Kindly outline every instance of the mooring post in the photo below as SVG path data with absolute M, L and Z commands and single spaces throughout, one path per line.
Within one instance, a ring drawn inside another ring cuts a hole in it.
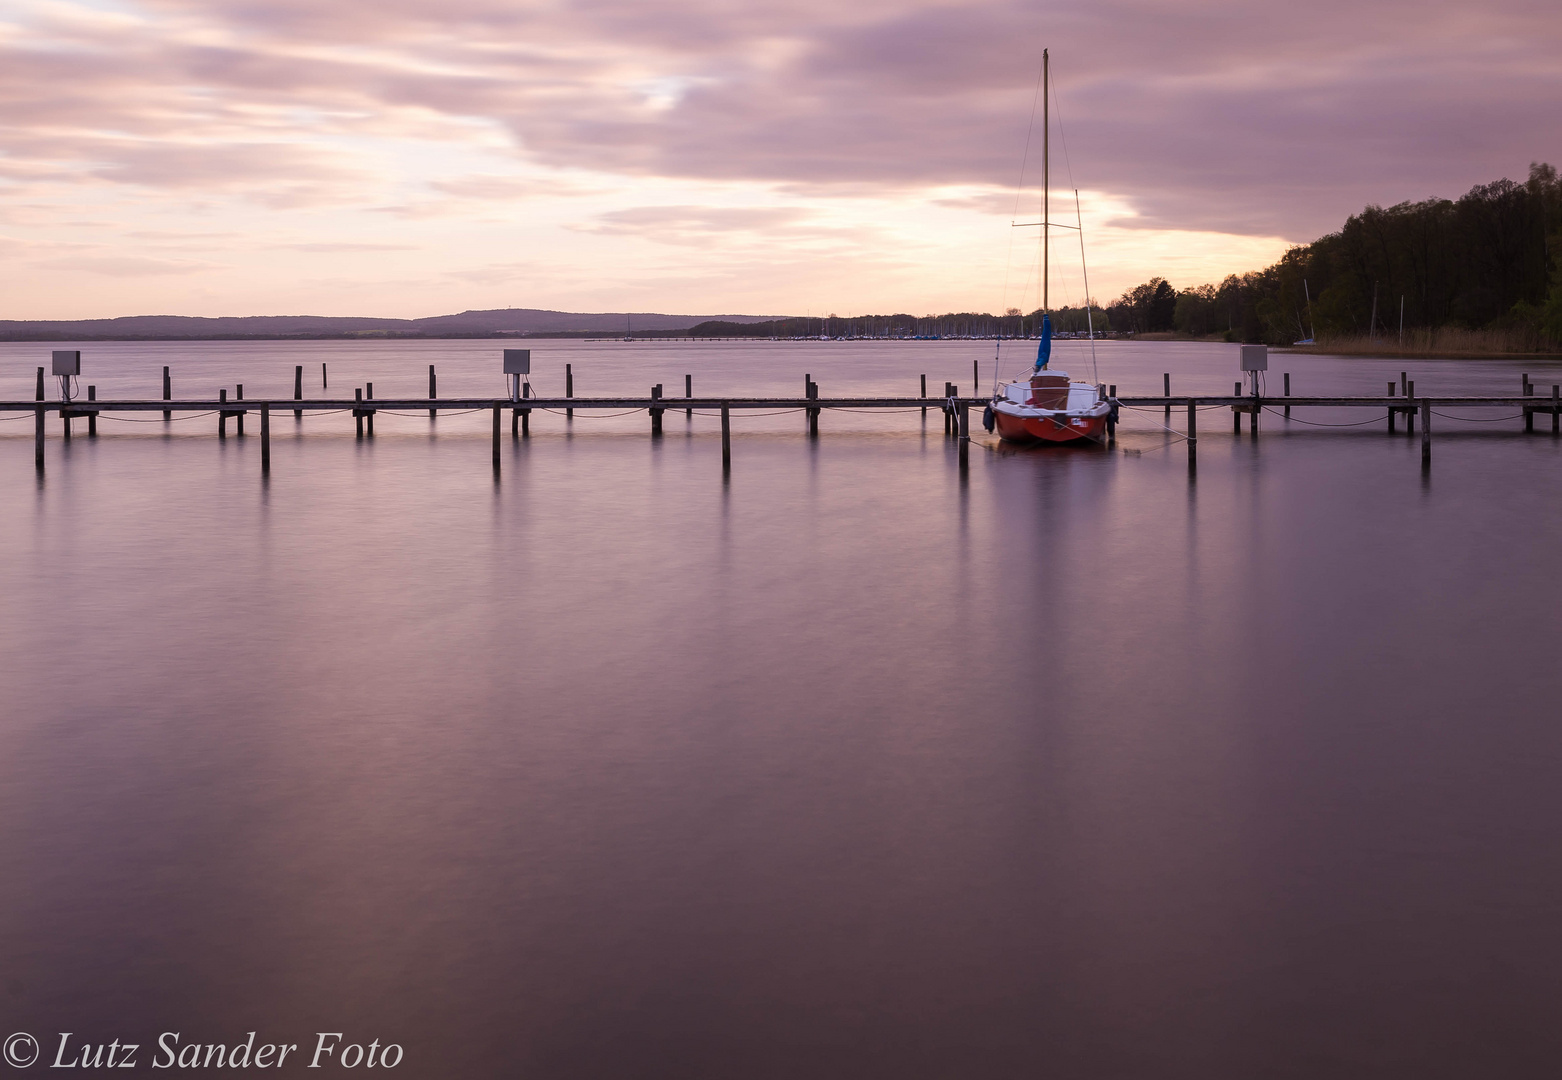
M 653 437 L 660 437 L 662 433 L 662 410 L 653 406 L 649 411 L 651 420 L 651 433 Z M 651 397 L 653 401 L 660 400 L 662 396 L 662 384 L 657 384 L 651 388 Z
M 1408 397 L 1412 396 L 1409 389 L 1409 384 L 1407 381 L 1407 372 L 1402 370 L 1399 381 L 1401 396 Z
M 1395 405 L 1391 401 L 1388 407 L 1388 433 L 1392 435 L 1395 431 L 1395 424 L 1397 411 Z M 1395 384 L 1392 382 L 1388 382 L 1386 396 L 1391 399 L 1395 396 Z
M 293 396 L 295 400 L 302 400 L 303 394 L 302 387 L 303 369 L 303 365 L 295 365 L 295 380 Z M 295 420 L 300 420 L 302 416 L 302 409 L 294 409 Z
M 269 401 L 261 403 L 261 469 L 263 476 L 268 476 L 270 469 L 270 434 Z
M 922 374 L 920 378 L 920 397 L 925 401 L 927 398 L 927 378 L 926 374 Z M 927 407 L 924 405 L 921 410 L 921 415 L 925 425 Z M 42 370 L 40 367 L 40 398 L 41 400 Z
M 572 364 L 566 364 L 566 382 L 565 395 L 568 399 L 573 397 L 573 387 Z M 573 420 L 573 408 L 565 410 L 567 419 Z
M 1529 406 L 1524 406 L 1523 413 L 1526 433 L 1533 433 L 1534 410 Z M 1523 380 L 1523 396 L 1528 397 L 1533 396 L 1534 386 L 1530 381 L 1526 373 Z
M 45 407 L 38 406 L 35 413 L 35 466 L 37 471 L 41 473 L 44 469 L 45 465 L 44 447 L 45 443 Z
M 374 428 L 375 410 L 372 408 L 366 408 L 366 435 L 371 438 L 374 436 Z M 373 387 L 372 382 L 366 383 L 365 400 L 372 402 L 373 398 Z
M 325 362 L 322 362 L 321 366 L 322 370 L 322 389 L 328 388 L 327 370 L 327 366 Z
M 88 415 L 89 425 L 89 438 L 95 438 L 97 434 L 97 415 L 96 410 L 91 410 Z M 95 401 L 96 397 L 96 389 L 95 385 L 88 385 L 88 401 Z
M 429 364 L 429 398 L 432 402 L 437 399 L 437 389 L 435 365 Z M 437 411 L 435 408 L 430 408 L 429 413 L 430 418 L 435 418 Z
M 731 454 L 730 449 L 730 432 L 729 403 L 724 400 L 721 405 L 722 462 L 724 475 L 730 471 Z
M 692 374 L 686 374 L 685 379 L 685 400 L 692 399 Z M 692 419 L 692 406 L 686 409 L 686 419 Z
M 496 477 L 500 472 L 501 467 L 500 448 L 500 418 L 501 406 L 500 402 L 495 401 L 492 408 L 492 466 Z
M 1415 392 L 1415 385 L 1413 380 L 1405 383 L 1404 395 L 1412 406 L 1406 411 L 1407 423 L 1407 437 L 1414 437 L 1415 429 L 1417 410 L 1414 406 Z
M 1233 434 L 1239 436 L 1241 432 L 1241 405 L 1233 405 L 1233 419 L 1234 423 Z M 1241 397 L 1242 385 L 1240 380 L 1234 383 L 1234 396 Z
M 809 437 L 817 437 L 819 433 L 819 415 L 821 410 L 811 407 L 808 411 L 809 419 Z M 808 399 L 817 401 L 819 388 L 817 383 L 810 382 L 808 389 Z
M 1422 436 L 1422 462 L 1423 468 L 1429 467 L 1431 458 L 1431 405 L 1429 400 L 1423 400 L 1421 404 Z
M 355 400 L 356 404 L 353 413 L 355 421 L 355 437 L 361 439 L 364 434 L 364 411 L 362 406 L 363 398 L 362 388 L 355 388 Z
M 967 403 L 961 402 L 958 406 L 958 438 L 959 460 L 962 469 L 967 468 L 970 441 L 968 407 Z
M 164 365 L 163 369 L 162 392 L 163 400 L 171 400 L 171 378 L 169 366 Z M 171 410 L 163 410 L 163 417 L 166 422 L 171 421 Z
M 219 438 L 226 438 L 226 426 L 227 412 L 226 408 L 227 400 L 227 390 L 224 388 L 219 391 Z
M 1187 404 L 1187 425 L 1188 459 L 1190 469 L 1194 466 L 1196 459 L 1197 431 L 1197 411 L 1195 401 L 1190 398 Z
M 1283 373 L 1283 385 L 1284 395 L 1287 399 L 1291 396 L 1290 379 L 1290 373 Z M 1288 403 L 1284 409 L 1284 417 L 1289 418 L 1291 414 L 1291 408 Z
M 1163 373 L 1163 396 L 1170 399 L 1170 378 L 1169 373 Z M 1170 423 L 1171 406 L 1168 400 L 1165 409 L 1165 418 L 1167 423 Z
M 529 419 L 531 408 L 524 408 L 520 410 L 521 430 L 521 434 L 523 438 L 529 438 Z M 522 391 L 523 398 L 528 398 L 532 396 L 529 382 L 523 384 Z
M 244 415 L 241 409 L 235 417 L 236 423 L 236 432 L 237 436 L 242 437 L 244 433 Z M 242 384 L 236 384 L 236 401 L 243 402 L 243 389 Z
M 45 401 L 44 367 L 37 367 L 37 375 L 35 397 L 37 401 Z M 165 369 L 165 385 L 166 383 L 166 367 Z
M 973 393 L 980 394 L 980 387 L 981 383 L 979 369 L 979 359 L 973 359 Z
M 1559 392 L 1562 388 L 1553 383 L 1552 392 L 1552 434 L 1562 433 L 1562 398 L 1559 398 Z

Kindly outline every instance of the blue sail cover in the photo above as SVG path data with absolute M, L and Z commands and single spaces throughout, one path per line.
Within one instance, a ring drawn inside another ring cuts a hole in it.
M 1051 351 L 1052 329 L 1049 315 L 1043 314 L 1042 331 L 1035 366 L 1036 371 L 1044 370 L 1048 365 Z

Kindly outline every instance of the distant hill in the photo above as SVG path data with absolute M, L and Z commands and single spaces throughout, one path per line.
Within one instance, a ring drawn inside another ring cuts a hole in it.
M 712 315 L 671 315 L 655 313 L 575 313 L 538 309 L 504 308 L 409 320 L 353 317 L 298 316 L 266 316 L 209 318 L 157 315 L 91 320 L 0 320 L 0 340 L 21 341 L 233 339 L 380 337 L 462 337 L 567 335 L 594 333 L 618 334 L 680 331 L 713 319 L 742 324 L 766 321 L 774 316 Z

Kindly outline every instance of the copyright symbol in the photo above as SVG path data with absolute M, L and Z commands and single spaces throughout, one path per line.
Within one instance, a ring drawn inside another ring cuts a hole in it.
M 39 1057 L 40 1048 L 36 1039 L 28 1033 L 15 1033 L 8 1037 L 3 1046 L 3 1058 L 11 1065 L 18 1068 L 24 1068 L 34 1063 Z

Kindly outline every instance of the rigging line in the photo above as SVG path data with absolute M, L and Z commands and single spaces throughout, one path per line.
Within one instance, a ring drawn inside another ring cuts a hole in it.
M 1055 78 L 1051 78 L 1049 73 L 1049 78 L 1053 107 L 1059 117 L 1059 132 L 1065 159 L 1065 165 L 1069 178 L 1070 187 L 1075 187 L 1074 179 L 1072 175 L 1071 162 L 1068 151 L 1060 105 L 1056 104 L 1057 94 Z
M 1084 289 L 1084 304 L 1087 317 L 1087 326 L 1089 333 L 1092 364 L 1093 382 L 1100 383 L 1096 353 L 1090 292 L 1088 285 L 1088 270 L 1083 239 L 1082 218 L 1078 187 L 1074 189 L 1076 200 L 1076 214 L 1081 254 L 1081 260 Z
M 1029 118 L 1014 206 L 1011 218 L 1011 226 L 1018 213 L 1023 193 L 1024 178 L 1028 162 L 1028 153 L 1034 131 L 1034 118 L 1041 95 L 1043 74 L 1045 70 L 1044 66 L 1038 72 L 1031 113 Z M 1012 259 L 1015 235 L 1011 227 L 1005 262 L 1005 273 L 1001 296 L 1000 310 L 1006 312 L 1008 291 L 1012 269 Z M 996 390 L 997 353 L 1001 350 L 1002 324 L 1000 320 L 999 327 L 999 345 L 995 350 L 995 373 L 994 394 Z M 1029 283 L 1029 270 L 1027 265 L 1025 288 Z M 1021 319 L 1023 326 L 1023 313 Z

